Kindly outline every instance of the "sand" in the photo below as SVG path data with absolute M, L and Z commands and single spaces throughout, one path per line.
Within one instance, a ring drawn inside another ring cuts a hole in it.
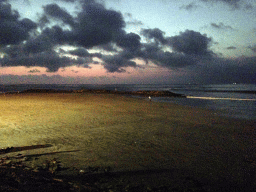
M 65 174 L 74 174 L 89 167 L 111 167 L 112 171 L 161 170 L 173 170 L 173 175 L 179 171 L 210 185 L 221 184 L 244 186 L 255 186 L 256 155 L 255 146 L 255 122 L 231 119 L 218 116 L 214 111 L 177 105 L 169 103 L 150 102 L 145 98 L 134 98 L 120 95 L 108 94 L 74 93 L 32 93 L 28 94 L 12 94 L 0 95 L 0 148 L 15 147 L 18 151 L 2 154 L 0 156 L 14 156 L 20 153 L 34 157 L 27 163 L 31 166 L 39 165 L 47 159 L 57 158 L 64 166 L 70 168 Z

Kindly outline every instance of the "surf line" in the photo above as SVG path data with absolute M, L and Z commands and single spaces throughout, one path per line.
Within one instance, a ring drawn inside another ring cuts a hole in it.
M 202 97 L 190 96 L 186 96 L 186 98 L 196 99 L 200 99 L 213 100 L 231 100 L 246 101 L 256 101 L 256 99 L 247 99 L 233 98 L 225 98 L 211 97 Z

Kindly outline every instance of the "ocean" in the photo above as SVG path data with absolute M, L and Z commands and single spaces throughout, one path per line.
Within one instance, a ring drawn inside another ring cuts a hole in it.
M 216 110 L 216 112 L 219 115 L 225 116 L 233 118 L 249 120 L 256 120 L 256 84 L 210 84 L 208 85 L 196 84 L 131 84 L 18 84 L 14 85 L 0 85 L 0 93 L 11 92 L 15 92 L 22 91 L 28 89 L 45 89 L 68 90 L 91 89 L 102 89 L 109 90 L 128 91 L 149 90 L 170 91 L 176 93 L 184 94 L 188 98 L 170 98 L 160 97 L 152 98 L 152 101 L 159 102 L 169 102 L 187 106 L 190 106 L 204 108 L 212 110 Z

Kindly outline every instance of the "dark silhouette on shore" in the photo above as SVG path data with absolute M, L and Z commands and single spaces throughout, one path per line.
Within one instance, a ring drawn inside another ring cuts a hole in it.
M 96 89 L 90 89 L 72 90 L 64 90 L 46 89 L 28 89 L 23 91 L 17 92 L 8 92 L 4 94 L 14 94 L 33 93 L 85 93 L 104 94 L 114 94 L 127 95 L 131 95 L 147 97 L 151 96 L 152 97 L 186 97 L 185 95 L 168 91 L 156 91 L 152 90 L 134 91 L 120 91 L 114 90 Z

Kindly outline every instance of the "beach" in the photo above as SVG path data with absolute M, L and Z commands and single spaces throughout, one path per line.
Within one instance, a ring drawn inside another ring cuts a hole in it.
M 85 170 L 89 167 L 110 167 L 113 172 L 125 172 L 161 170 L 168 170 L 168 175 L 176 175 L 194 178 L 206 186 L 225 187 L 232 186 L 237 189 L 246 187 L 250 189 L 255 187 L 256 154 L 255 147 L 255 122 L 221 117 L 214 111 L 169 103 L 151 102 L 145 98 L 134 98 L 123 95 L 109 94 L 81 93 L 17 93 L 13 94 L 0 94 L 0 148 L 15 147 L 19 151 L 0 154 L 0 156 L 14 156 L 20 153 L 27 156 L 38 157 L 25 162 L 30 166 L 35 167 L 50 159 L 57 158 L 64 166 L 70 168 L 63 173 L 69 175 L 76 174 L 81 170 Z M 166 179 L 158 178 L 159 182 Z

